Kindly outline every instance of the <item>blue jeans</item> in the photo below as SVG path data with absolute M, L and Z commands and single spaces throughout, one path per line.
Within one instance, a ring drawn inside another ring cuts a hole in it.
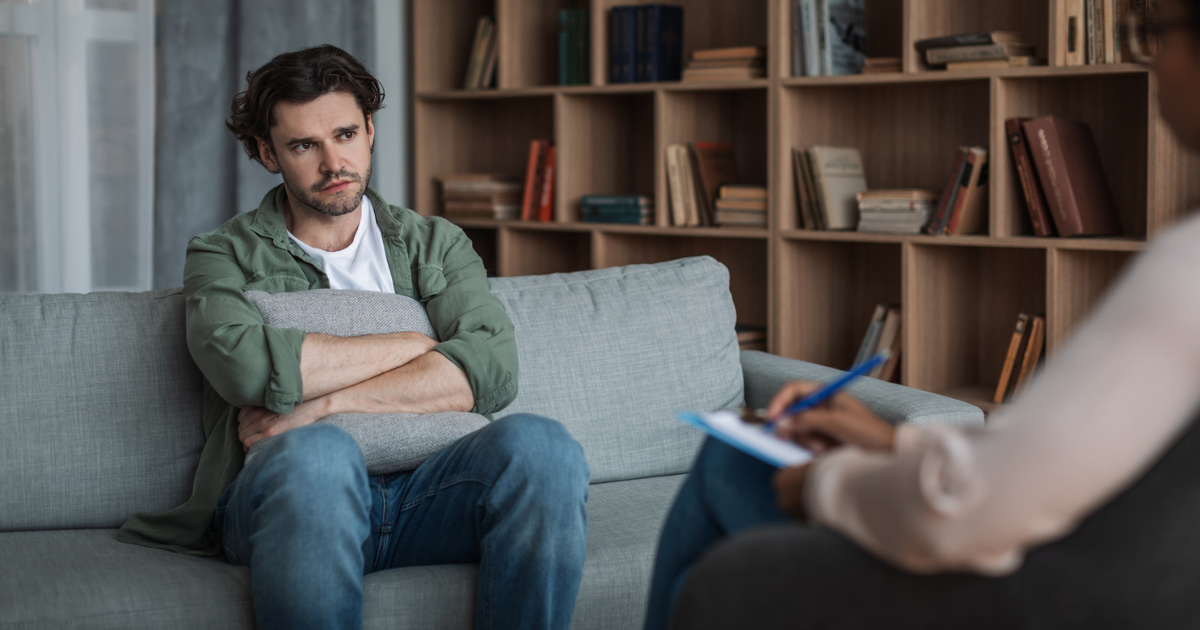
M 503 418 L 437 453 L 413 471 L 368 477 L 360 450 L 347 433 L 333 426 L 314 424 L 283 433 L 264 447 L 221 496 L 214 521 L 230 562 L 251 567 L 253 605 L 258 628 L 361 628 L 363 617 L 363 574 L 391 568 L 436 564 L 479 563 L 475 628 L 566 628 L 570 624 L 585 557 L 589 471 L 580 446 L 557 421 L 523 413 Z
M 675 602 L 691 568 L 707 550 L 725 538 L 757 527 L 794 522 L 778 508 L 771 478 L 778 469 L 710 437 L 704 444 L 688 477 L 677 496 L 663 528 L 656 557 L 645 624 L 645 630 L 662 630 L 666 628 Z

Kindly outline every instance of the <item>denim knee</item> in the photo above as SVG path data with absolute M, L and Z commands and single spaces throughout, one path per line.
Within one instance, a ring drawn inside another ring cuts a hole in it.
M 533 414 L 515 414 L 496 421 L 490 427 L 489 444 L 500 451 L 508 461 L 510 467 L 516 466 L 526 477 L 559 480 L 564 489 L 586 489 L 591 474 L 581 445 L 573 438 L 562 424 L 552 419 Z
M 275 437 L 259 455 L 264 461 L 265 480 L 274 488 L 295 487 L 306 489 L 306 494 L 318 494 L 323 490 L 334 490 L 348 488 L 359 490 L 363 496 L 367 496 L 368 489 L 365 463 L 358 445 L 348 433 L 334 426 L 322 424 L 314 424 L 287 431 Z

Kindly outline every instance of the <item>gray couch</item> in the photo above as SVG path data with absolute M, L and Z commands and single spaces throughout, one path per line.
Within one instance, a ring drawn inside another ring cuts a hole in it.
M 178 289 L 134 294 L 0 296 L 0 628 L 216 628 L 253 627 L 248 570 L 214 558 L 194 557 L 118 543 L 113 532 L 132 512 L 168 510 L 186 499 L 204 438 L 200 421 L 200 376 L 184 344 L 183 297 Z M 592 470 L 587 558 L 573 628 L 639 628 L 660 526 L 702 436 L 673 418 L 675 410 L 765 405 L 778 386 L 790 379 L 828 379 L 836 371 L 757 352 L 738 352 L 727 270 L 709 257 L 570 274 L 493 280 L 493 292 L 503 301 L 515 324 L 520 356 L 520 394 L 506 412 L 533 411 L 562 421 L 583 445 Z M 396 569 L 369 575 L 364 579 L 367 628 L 472 628 L 475 566 L 457 565 Z M 965 403 L 865 378 L 851 390 L 892 422 L 981 424 L 982 412 Z

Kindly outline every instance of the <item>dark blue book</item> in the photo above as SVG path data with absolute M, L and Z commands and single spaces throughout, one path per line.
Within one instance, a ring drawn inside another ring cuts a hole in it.
M 584 214 L 582 218 L 582 222 L 611 223 L 637 225 L 650 225 L 652 220 L 648 217 L 634 216 L 633 215 L 625 216 L 612 216 L 592 215 Z
M 574 60 L 577 68 L 576 83 L 586 85 L 591 83 L 590 37 L 591 33 L 590 16 L 590 8 L 575 9 L 575 23 L 577 35 L 573 43 L 575 50 Z
M 570 25 L 571 14 L 569 9 L 561 9 L 559 13 L 558 50 L 558 83 L 561 85 L 570 85 L 571 48 Z
M 648 216 L 653 212 L 649 207 L 641 206 L 585 206 L 581 209 L 585 216 L 589 215 L 602 216 Z
M 609 83 L 630 83 L 634 81 L 635 48 L 634 15 L 637 6 L 622 6 L 611 8 L 609 16 L 610 64 L 610 72 Z
M 586 206 L 650 206 L 652 203 L 650 197 L 642 195 L 583 195 L 581 198 L 581 205 Z
M 654 82 L 680 80 L 682 71 L 683 7 L 660 4 L 652 4 L 640 6 L 641 18 L 638 25 L 642 30 L 639 37 L 638 62 L 639 74 L 636 80 Z

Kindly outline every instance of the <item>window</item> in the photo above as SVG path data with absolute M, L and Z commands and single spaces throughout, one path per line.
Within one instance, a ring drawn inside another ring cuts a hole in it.
M 154 80 L 154 0 L 0 0 L 0 292 L 86 292 L 100 290 L 145 290 L 151 287 L 153 222 Z

